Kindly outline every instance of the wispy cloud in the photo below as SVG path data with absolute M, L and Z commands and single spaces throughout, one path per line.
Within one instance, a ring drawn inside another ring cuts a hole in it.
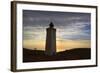
M 56 34 L 57 38 L 55 39 L 60 40 L 89 40 L 90 42 L 91 34 L 91 14 L 89 13 L 82 13 L 66 12 L 61 12 L 45 11 L 35 11 L 27 10 L 23 10 L 23 19 L 24 33 L 23 31 L 24 37 L 23 35 L 24 40 L 45 40 L 46 36 L 46 28 L 48 28 L 49 24 L 52 21 L 53 22 L 55 27 L 57 31 L 56 33 L 57 35 Z

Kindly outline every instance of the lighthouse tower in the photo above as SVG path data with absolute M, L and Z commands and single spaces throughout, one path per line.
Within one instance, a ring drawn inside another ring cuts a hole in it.
M 56 29 L 54 28 L 54 24 L 52 22 L 49 24 L 49 28 L 46 29 L 46 47 L 45 45 L 46 55 L 52 56 L 50 55 L 55 55 L 56 53 Z

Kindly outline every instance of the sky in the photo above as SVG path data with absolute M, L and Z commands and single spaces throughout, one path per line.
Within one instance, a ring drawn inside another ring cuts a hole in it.
M 48 28 L 51 21 L 54 25 L 55 30 L 56 28 L 56 39 L 57 45 L 56 43 L 57 51 L 57 52 L 62 51 L 69 50 L 75 48 L 91 48 L 91 14 L 89 13 L 85 13 L 69 12 L 64 12 L 48 11 L 41 11 L 27 10 L 23 10 L 23 47 L 28 49 L 32 49 L 36 48 L 38 50 L 45 50 L 46 32 L 46 28 Z

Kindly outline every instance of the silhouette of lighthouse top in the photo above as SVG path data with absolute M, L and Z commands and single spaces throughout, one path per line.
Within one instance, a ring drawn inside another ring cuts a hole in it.
M 49 24 L 50 28 L 53 28 L 54 26 L 54 24 L 52 22 Z
M 48 25 L 50 26 L 46 29 L 46 43 L 45 47 L 46 51 L 46 55 L 50 55 L 49 56 L 57 54 L 56 53 L 56 29 L 54 28 L 54 24 L 52 22 Z

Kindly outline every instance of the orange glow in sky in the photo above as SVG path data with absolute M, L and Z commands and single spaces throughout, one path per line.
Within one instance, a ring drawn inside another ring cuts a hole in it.
M 65 41 L 57 41 L 57 45 L 56 43 L 57 48 L 57 52 L 61 51 L 68 50 L 75 48 L 90 48 L 91 47 L 90 42 L 91 41 L 83 40 L 77 40 L 75 41 L 71 40 L 67 40 Z M 24 48 L 35 50 L 33 49 L 36 48 L 38 50 L 45 50 L 45 41 L 39 40 L 41 41 L 27 40 L 26 41 L 25 40 L 23 44 Z

